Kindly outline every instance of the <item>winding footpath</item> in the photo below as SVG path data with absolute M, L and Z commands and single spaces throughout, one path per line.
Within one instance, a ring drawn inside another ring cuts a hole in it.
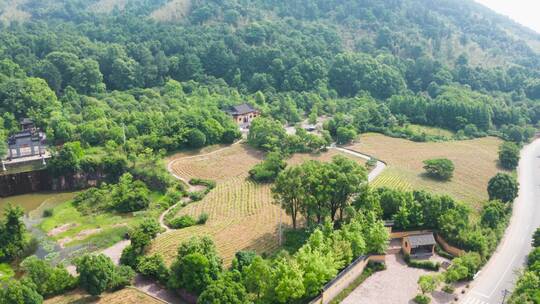
M 516 282 L 517 276 L 516 271 L 522 269 L 526 262 L 526 258 L 531 249 L 531 240 L 534 230 L 540 226 L 540 138 L 523 148 L 518 169 L 520 187 L 519 194 L 514 202 L 512 218 L 504 236 L 496 251 L 472 283 L 470 292 L 466 295 L 460 303 L 465 304 L 498 304 L 507 299 Z

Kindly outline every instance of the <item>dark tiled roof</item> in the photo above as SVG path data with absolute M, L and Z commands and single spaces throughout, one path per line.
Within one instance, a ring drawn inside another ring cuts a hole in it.
M 433 233 L 428 233 L 430 234 L 425 234 L 408 236 L 407 238 L 413 248 L 416 247 L 428 245 L 435 245 L 436 243 L 435 239 L 434 238 Z
M 34 123 L 33 120 L 32 120 L 29 118 L 23 118 L 20 123 L 23 125 L 32 124 Z
M 258 111 L 250 105 L 245 103 L 243 104 L 242 104 L 231 107 L 229 113 L 235 115 L 242 115 Z

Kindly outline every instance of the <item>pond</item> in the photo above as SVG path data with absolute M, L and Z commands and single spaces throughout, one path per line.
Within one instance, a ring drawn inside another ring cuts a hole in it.
M 32 217 L 39 217 L 42 215 L 42 211 L 47 208 L 51 208 L 61 203 L 72 199 L 78 192 L 40 192 L 38 193 L 26 194 L 22 195 L 12 196 L 4 198 L 0 198 L 0 216 L 4 214 L 4 209 L 8 203 L 22 207 L 26 211 L 24 212 Z

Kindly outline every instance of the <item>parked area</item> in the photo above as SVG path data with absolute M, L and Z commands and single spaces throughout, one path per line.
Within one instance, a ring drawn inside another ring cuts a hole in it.
M 390 304 L 413 303 L 412 298 L 419 293 L 417 282 L 419 277 L 426 274 L 433 274 L 434 272 L 421 269 L 408 267 L 403 259 L 401 254 L 386 255 L 386 270 L 375 273 L 367 279 L 346 298 L 342 302 L 342 304 Z M 433 293 L 434 297 L 432 303 L 452 303 L 455 296 L 440 291 Z M 435 255 L 430 258 L 431 261 L 445 262 L 448 260 Z

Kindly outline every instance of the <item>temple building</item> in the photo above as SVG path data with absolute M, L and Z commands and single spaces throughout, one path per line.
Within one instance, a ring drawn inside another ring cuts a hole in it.
M 225 111 L 232 116 L 234 121 L 239 125 L 244 128 L 249 126 L 254 118 L 258 117 L 261 113 L 250 105 L 245 103 L 231 107 L 229 110 Z
M 11 160 L 20 158 L 45 155 L 46 151 L 46 135 L 38 128 L 36 128 L 34 122 L 30 119 L 26 118 L 21 121 L 21 130 L 8 138 L 8 159 Z

